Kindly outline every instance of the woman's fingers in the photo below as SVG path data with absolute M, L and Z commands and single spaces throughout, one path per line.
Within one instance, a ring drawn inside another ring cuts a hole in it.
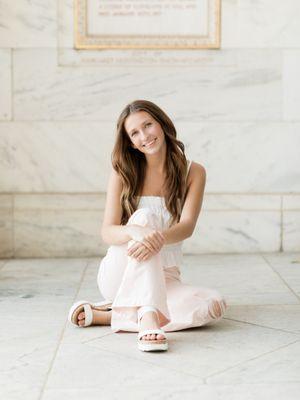
M 145 237 L 143 243 L 150 251 L 155 252 L 159 251 L 159 247 L 156 242 L 152 242 L 154 241 L 150 238 L 148 237 Z
M 136 257 L 140 257 L 141 253 L 141 248 L 143 247 L 147 249 L 152 255 L 160 251 L 163 245 L 165 240 L 163 236 L 160 231 L 156 231 L 154 230 L 144 237 L 142 242 L 138 241 L 135 242 L 127 251 L 128 256 Z
M 127 254 L 130 255 L 134 253 L 132 252 L 135 252 L 142 244 L 140 242 L 136 242 L 127 250 Z
M 153 232 L 152 234 L 148 235 L 144 238 L 144 242 L 150 243 L 157 253 L 160 250 L 164 243 L 164 240 L 161 235 L 157 232 Z
M 138 258 L 141 255 L 145 255 L 143 254 L 145 249 L 145 248 L 146 247 L 142 246 L 138 248 L 135 251 L 134 250 L 130 256 L 134 258 Z
M 152 252 L 142 243 L 137 242 L 129 248 L 127 252 L 128 256 L 135 258 L 140 261 L 146 256 L 150 254 Z

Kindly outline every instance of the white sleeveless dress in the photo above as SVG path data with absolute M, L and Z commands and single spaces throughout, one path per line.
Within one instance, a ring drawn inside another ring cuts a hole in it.
M 171 220 L 171 215 L 166 207 L 164 197 L 156 196 L 140 196 L 138 205 L 137 209 L 144 208 L 148 208 L 154 212 L 158 216 L 160 223 L 160 229 L 163 230 L 168 229 L 170 220 Z M 164 269 L 169 268 L 175 266 L 179 267 L 182 263 L 183 259 L 183 254 L 182 249 L 183 241 L 168 245 L 164 245 L 161 251 L 161 255 Z M 189 171 L 192 161 L 188 161 L 187 176 Z

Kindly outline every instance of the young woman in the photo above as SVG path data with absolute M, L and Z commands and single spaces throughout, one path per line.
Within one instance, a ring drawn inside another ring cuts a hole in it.
M 184 284 L 181 280 L 179 268 L 182 262 L 182 241 L 192 235 L 201 208 L 206 178 L 205 168 L 200 164 L 186 160 L 183 143 L 178 140 L 175 127 L 166 113 L 151 101 L 137 100 L 127 105 L 118 119 L 116 140 L 112 155 L 112 169 L 108 185 L 105 210 L 101 233 L 103 241 L 110 245 L 107 254 L 101 261 L 97 279 L 99 290 L 106 300 L 99 303 L 80 301 L 73 305 L 69 313 L 69 321 L 80 327 L 95 325 L 110 325 L 113 332 L 124 331 L 138 332 L 138 348 L 143 351 L 168 350 L 166 331 L 174 331 L 216 322 L 222 318 L 227 307 L 225 300 L 216 290 Z

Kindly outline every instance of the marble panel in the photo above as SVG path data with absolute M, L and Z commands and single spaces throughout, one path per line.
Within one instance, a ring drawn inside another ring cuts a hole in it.
M 10 195 L 6 195 L 2 194 L 4 195 L 0 195 L 0 252 L 0 258 L 8 258 L 12 257 L 14 252 L 13 247 L 13 197 Z
M 102 241 L 100 233 L 105 197 L 102 195 L 91 194 L 87 196 L 83 195 L 70 195 L 66 194 L 58 195 L 15 195 L 15 251 L 18 257 L 79 257 L 84 256 L 99 255 L 105 251 L 106 246 Z
M 300 192 L 300 181 L 299 177 L 300 165 L 299 149 L 300 145 L 299 124 L 265 123 L 208 123 L 198 124 L 190 123 L 175 116 L 174 121 L 177 128 L 179 138 L 185 145 L 188 158 L 204 165 L 207 171 L 207 180 L 206 191 L 216 193 L 235 193 L 248 192 L 258 193 L 260 203 L 264 193 Z M 271 202 L 269 207 L 273 209 Z M 287 164 L 287 156 L 289 161 Z
M 106 247 L 102 241 L 101 236 L 101 223 L 103 216 L 103 212 L 99 210 L 88 209 L 84 210 L 69 210 L 67 209 L 61 210 L 16 209 L 14 222 L 15 230 L 15 255 L 18 257 L 73 257 L 92 256 L 99 255 L 105 251 Z
M 174 332 L 168 332 L 167 336 L 169 341 L 170 350 L 166 356 L 157 358 L 154 354 L 148 354 L 147 361 L 153 365 L 153 369 L 161 368 L 165 369 L 164 377 L 172 376 L 175 371 L 180 372 L 186 375 L 196 376 L 201 380 L 218 373 L 223 370 L 233 368 L 238 364 L 245 364 L 250 358 L 261 356 L 265 353 L 273 351 L 284 345 L 292 343 L 299 339 L 299 335 L 283 332 L 261 327 L 223 319 L 214 325 Z M 95 340 L 88 343 L 88 347 L 103 351 L 104 350 L 108 351 L 112 354 L 125 357 L 131 357 L 136 360 L 144 360 L 146 355 L 140 354 L 139 350 L 134 348 L 136 340 L 136 335 L 131 333 L 116 333 L 116 334 L 103 337 Z M 258 335 L 260 336 L 260 341 L 256 340 Z M 231 351 L 234 345 L 235 352 Z
M 184 242 L 183 247 L 185 253 L 193 254 L 200 253 L 221 253 L 234 252 L 238 253 L 247 252 L 266 252 L 279 251 L 280 247 L 280 212 L 272 211 L 219 211 L 203 211 L 200 215 L 195 229 L 193 235 Z
M 298 383 L 300 388 L 300 343 L 299 339 L 287 344 L 281 344 L 273 351 L 266 351 L 258 357 L 255 357 L 244 363 L 227 370 L 207 379 L 207 383 L 224 383 L 236 384 L 243 383 L 276 383 L 274 384 L 289 382 Z
M 0 190 L 8 192 L 90 192 L 106 191 L 108 178 L 111 167 L 110 157 L 113 145 L 115 127 L 108 123 L 62 123 L 15 123 L 0 123 L 0 149 L 2 156 L 0 162 L 0 166 L 6 170 L 2 177 L 0 185 Z
M 300 182 L 297 172 L 300 168 L 300 161 L 297 150 L 300 146 L 299 124 L 246 123 L 192 123 L 175 118 L 175 124 L 178 130 L 178 137 L 185 145 L 188 158 L 204 165 L 207 171 L 207 181 L 206 192 L 240 194 L 236 197 L 217 197 L 220 204 L 216 207 L 224 209 L 278 209 L 279 197 L 266 196 L 266 193 L 300 191 Z M 110 158 L 115 138 L 115 122 L 39 122 L 14 122 L 0 124 L 0 148 L 3 156 L 0 162 L 6 171 L 1 180 L 0 187 L 2 191 L 15 192 L 21 191 L 30 192 L 83 192 L 106 191 L 108 178 L 111 165 Z M 247 197 L 251 193 L 259 195 Z M 289 163 L 285 162 L 288 153 Z M 284 146 L 285 152 L 281 152 Z
M 300 211 L 284 211 L 283 214 L 283 251 L 300 251 Z
M 29 2 L 26 0 L 18 0 L 17 5 L 15 1 L 5 0 L 1 0 L 0 25 L 0 47 L 17 48 L 30 47 L 50 47 L 55 48 L 57 44 L 56 32 L 57 28 L 57 15 L 56 2 L 52 0 L 33 0 Z
M 104 255 L 108 246 L 101 241 L 100 232 L 105 204 L 105 194 L 82 194 L 15 194 L 14 228 L 15 232 L 15 252 L 20 257 L 83 256 Z M 201 213 L 193 235 L 183 243 L 183 251 L 188 254 L 209 253 L 278 251 L 280 247 L 280 211 L 275 211 L 247 209 L 251 195 L 234 203 L 234 196 L 224 197 L 218 204 L 213 196 L 212 208 L 204 209 Z M 256 202 L 256 206 L 263 208 L 267 203 L 264 198 L 261 202 Z M 234 210 L 230 207 L 240 207 L 244 206 L 247 208 Z M 278 205 L 271 196 L 271 203 Z
M 300 194 L 292 194 L 290 195 L 284 195 L 283 198 L 282 207 L 283 211 L 289 210 L 292 211 L 300 211 Z
M 0 120 L 10 120 L 12 116 L 11 106 L 12 100 L 12 86 L 11 79 L 12 81 L 11 70 L 11 51 L 4 49 L 0 49 L 0 89 L 1 87 L 0 94 Z M 1 28 L 1 22 L 0 24 L 0 30 Z
M 74 44 L 74 13 L 73 4 L 74 4 L 73 0 L 58 0 L 58 33 L 57 31 L 58 39 L 58 44 L 59 48 L 73 48 Z
M 247 305 L 243 306 L 237 305 L 231 305 L 226 312 L 226 319 L 228 319 L 271 328 L 300 334 L 300 305 L 263 305 L 259 306 L 255 305 Z
M 181 277 L 183 282 L 197 286 L 202 286 L 215 289 L 225 298 L 230 308 L 231 305 L 299 305 L 299 298 L 285 283 L 263 258 L 257 259 L 257 255 L 232 255 L 222 254 L 209 256 L 207 255 L 201 255 L 193 256 L 185 255 L 181 269 Z
M 73 297 L 77 289 L 88 262 L 86 258 L 78 259 L 27 259 L 9 260 L 4 266 L 1 271 L 2 279 L 0 283 L 2 300 L 10 300 L 13 305 L 19 299 L 32 305 L 34 301 L 38 302 L 42 301 L 46 296 L 48 302 L 49 297 L 54 296 L 57 301 L 62 297 L 69 299 Z M 33 315 L 32 318 L 38 317 L 38 315 Z M 42 313 L 42 307 L 40 307 L 40 313 Z
M 257 194 L 219 194 L 205 193 L 203 200 L 202 209 L 208 211 L 251 211 L 258 210 L 279 211 L 281 208 L 281 196 L 277 195 Z M 206 173 L 209 174 L 209 171 Z
M 143 68 L 125 67 L 116 70 L 110 66 L 99 68 L 88 67 L 82 68 L 58 67 L 56 61 L 56 51 L 49 49 L 17 49 L 14 56 L 15 74 L 15 115 L 17 119 L 28 120 L 93 120 L 111 121 L 115 119 L 125 104 L 137 98 L 146 98 L 160 104 L 162 108 L 171 108 L 177 117 L 195 121 L 212 120 L 226 121 L 231 120 L 239 121 L 252 120 L 277 120 L 281 112 L 281 53 L 275 50 L 228 50 L 234 59 L 234 66 L 225 68 L 221 65 L 213 68 L 209 67 L 199 68 L 182 67 L 167 69 L 148 67 Z M 215 57 L 219 57 L 219 53 L 215 52 Z
M 300 5 L 298 0 L 288 0 L 284 1 L 278 0 L 256 0 L 254 4 L 252 0 L 245 0 L 241 1 L 235 0 L 222 0 L 222 48 L 234 47 L 253 48 L 273 48 L 300 47 L 300 27 L 298 22 L 300 15 Z
M 97 400 L 102 396 L 111 400 L 125 399 L 129 395 L 131 400 L 151 400 L 154 398 L 157 400 L 163 400 L 170 398 L 173 400 L 180 400 L 183 398 L 186 400 L 199 400 L 199 398 L 208 398 L 211 400 L 253 400 L 263 400 L 267 397 L 273 400 L 298 400 L 299 394 L 299 383 L 261 384 L 255 384 L 213 385 L 196 383 L 196 385 L 186 384 L 184 376 L 179 383 L 175 383 L 171 386 L 159 385 L 146 386 L 146 384 L 135 385 L 135 387 L 124 385 L 120 386 L 114 385 L 105 385 L 100 389 L 87 389 L 83 388 L 74 390 L 70 389 L 47 389 L 44 391 L 43 400 L 60 400 L 63 398 L 68 398 L 72 400 L 80 400 L 85 397 L 91 400 Z
M 288 253 L 268 254 L 262 255 L 272 268 L 282 279 L 290 289 L 292 291 L 299 297 L 300 295 L 300 253 L 286 252 Z
M 293 50 L 284 50 L 283 53 L 282 81 L 283 85 L 283 118 L 290 121 L 293 120 L 299 121 L 300 117 L 299 111 L 300 105 L 300 82 L 299 78 L 300 60 L 300 50 L 295 49 Z
M 39 399 L 64 327 L 67 313 L 79 285 L 87 264 L 87 260 L 73 259 L 71 260 L 13 260 L 7 262 L 1 272 L 0 288 L 1 306 L 1 314 L 6 323 L 2 325 L 0 334 L 1 346 L 0 351 L 2 364 L 0 377 L 1 391 L 1 397 L 8 399 L 28 399 L 32 400 Z
M 14 198 L 15 210 L 20 211 L 66 211 L 64 210 L 81 212 L 79 211 L 93 210 L 102 211 L 105 204 L 105 194 L 101 193 L 89 193 L 88 195 L 84 194 L 15 194 Z

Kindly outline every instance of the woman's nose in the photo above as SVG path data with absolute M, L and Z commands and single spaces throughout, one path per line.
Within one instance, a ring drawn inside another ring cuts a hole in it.
M 141 138 L 144 142 L 147 138 L 147 134 L 142 130 L 141 131 Z

